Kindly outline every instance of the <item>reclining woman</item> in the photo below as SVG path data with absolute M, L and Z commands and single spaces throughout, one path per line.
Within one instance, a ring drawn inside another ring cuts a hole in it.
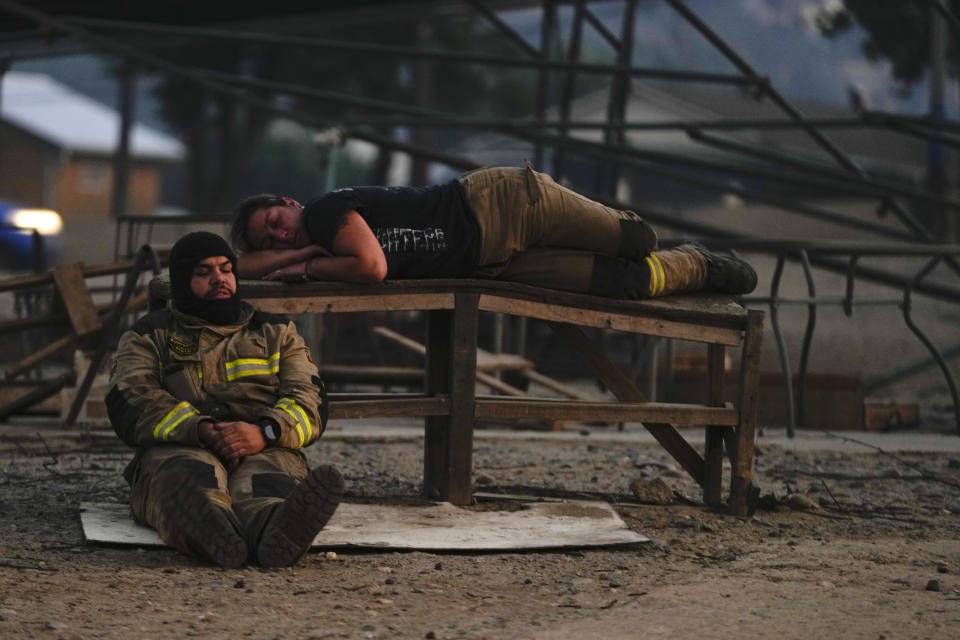
M 472 170 L 445 184 L 428 187 L 361 187 L 341 189 L 310 200 L 303 206 L 291 198 L 264 194 L 248 197 L 235 208 L 231 236 L 240 253 L 237 270 L 242 278 L 284 279 L 297 278 L 363 283 L 410 278 L 492 278 L 606 297 L 636 299 L 700 291 L 744 294 L 754 290 L 757 278 L 752 266 L 736 258 L 717 255 L 694 243 L 658 251 L 656 232 L 635 213 L 606 207 L 554 182 L 551 176 L 526 168 L 497 167 Z

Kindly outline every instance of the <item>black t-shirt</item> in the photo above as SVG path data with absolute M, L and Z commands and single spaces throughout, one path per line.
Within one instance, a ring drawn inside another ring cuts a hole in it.
M 387 259 L 389 278 L 443 278 L 466 277 L 473 275 L 476 266 L 479 229 L 475 216 L 466 201 L 459 181 L 455 179 L 445 184 L 423 188 L 411 187 L 358 187 L 341 189 L 310 200 L 304 208 L 304 223 L 311 240 L 330 251 L 334 235 L 342 228 L 347 212 L 356 211 L 363 218 L 378 239 Z

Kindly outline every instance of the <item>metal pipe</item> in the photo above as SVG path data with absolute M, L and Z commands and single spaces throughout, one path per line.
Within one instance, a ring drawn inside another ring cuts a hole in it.
M 871 256 L 925 256 L 938 255 L 942 256 L 953 255 L 960 256 L 960 244 L 937 244 L 878 242 L 872 241 L 820 240 L 768 239 L 751 238 L 743 236 L 731 236 L 707 238 L 700 241 L 710 249 L 723 250 L 735 249 L 745 251 L 789 252 L 796 253 L 802 251 L 817 255 L 837 255 L 860 254 Z
M 3 83 L 4 77 L 9 70 L 11 65 L 11 62 L 9 58 L 4 57 L 0 59 L 0 113 L 2 113 L 3 89 Z M 0 152 L 2 154 L 4 142 L 3 127 L 0 125 Z
M 929 3 L 933 6 L 934 10 L 938 12 L 947 24 L 960 35 L 960 21 L 944 3 L 934 0 Z
M 695 129 L 706 130 L 739 130 L 743 129 L 766 130 L 796 129 L 801 127 L 795 122 L 783 120 L 741 120 L 642 122 L 625 122 L 616 124 L 600 121 L 566 120 L 547 120 L 542 123 L 532 118 L 502 118 L 458 116 L 456 120 L 451 120 L 447 117 L 408 117 L 364 115 L 348 115 L 343 116 L 343 126 L 360 125 L 393 126 L 427 126 L 441 128 L 511 128 L 526 130 L 533 128 L 552 129 L 602 130 L 611 129 L 638 131 L 667 131 Z M 832 118 L 828 119 L 812 119 L 807 121 L 821 128 L 875 128 L 879 126 L 850 118 Z
M 564 136 L 568 135 L 572 103 L 574 94 L 576 74 L 571 70 L 565 72 L 561 89 L 559 133 Z M 574 62 L 579 59 L 581 49 L 583 24 L 586 11 L 585 0 L 575 0 L 575 9 L 569 46 L 567 56 L 568 62 Z M 565 150 L 559 146 L 554 153 L 554 162 L 553 167 L 554 177 L 561 181 L 565 178 L 566 166 L 566 157 Z M 547 123 L 545 119 L 538 122 L 538 126 L 545 127 Z
M 834 213 L 813 206 L 798 204 L 780 197 L 765 195 L 742 187 L 687 175 L 651 160 L 658 157 L 661 162 L 667 157 L 672 161 L 712 168 L 721 171 L 738 173 L 750 176 L 761 176 L 785 182 L 800 183 L 809 182 L 786 176 L 779 176 L 755 170 L 740 168 L 734 168 L 717 163 L 672 156 L 668 154 L 619 147 L 613 150 L 604 150 L 603 145 L 576 140 L 563 140 L 555 137 L 558 142 L 587 155 L 611 158 L 637 167 L 648 173 L 652 173 L 691 185 L 718 192 L 735 194 L 747 199 L 766 203 L 788 210 L 881 235 L 908 240 L 913 239 L 913 235 L 887 226 L 868 222 Z
M 779 296 L 775 301 L 781 305 L 807 305 L 814 304 L 818 305 L 845 306 L 847 300 L 845 296 L 828 296 L 803 297 Z M 899 298 L 873 298 L 866 300 L 853 301 L 854 306 L 863 307 L 870 307 L 900 305 L 903 299 Z M 768 296 L 741 296 L 737 299 L 744 304 L 769 304 L 772 299 Z
M 771 282 L 771 292 L 769 305 L 771 322 L 778 349 L 783 380 L 784 396 L 786 406 L 787 430 L 788 437 L 794 437 L 795 427 L 795 408 L 789 358 L 785 342 L 779 322 L 779 307 L 778 292 L 786 256 L 779 254 L 777 262 Z
M 115 31 L 134 31 L 164 35 L 177 35 L 193 37 L 204 40 L 223 40 L 284 46 L 292 46 L 315 49 L 340 51 L 345 53 L 382 55 L 386 58 L 416 58 L 458 62 L 511 68 L 546 69 L 556 71 L 571 70 L 584 73 L 613 74 L 627 73 L 633 76 L 748 86 L 764 81 L 762 79 L 745 78 L 741 75 L 658 69 L 588 63 L 573 63 L 555 60 L 546 61 L 539 59 L 537 50 L 527 43 L 508 26 L 499 21 L 512 35 L 506 36 L 527 52 L 528 58 L 512 56 L 434 50 L 406 47 L 299 37 L 287 34 L 277 35 L 251 32 L 192 27 L 178 27 L 122 21 L 75 17 L 69 21 L 76 25 Z
M 530 58 L 537 58 L 539 52 L 522 38 L 516 31 L 502 20 L 488 7 L 478 0 L 466 0 L 468 4 L 474 8 L 479 13 L 492 25 L 519 48 Z
M 609 45 L 613 48 L 615 52 L 619 52 L 621 45 L 618 39 L 589 9 L 585 7 L 584 17 L 594 28 Z
M 960 147 L 960 138 L 949 134 L 945 134 L 929 130 L 911 123 L 897 120 L 891 120 L 885 124 L 888 127 L 899 133 L 921 138 L 940 143 L 953 147 Z
M 120 119 L 117 145 L 113 161 L 114 173 L 113 190 L 110 210 L 112 218 L 125 213 L 128 207 L 131 155 L 130 148 L 131 132 L 134 115 L 136 72 L 131 63 L 125 59 L 122 63 L 118 79 L 118 98 Z
M 542 9 L 543 14 L 541 20 L 541 45 L 540 50 L 537 54 L 540 60 L 549 61 L 554 38 L 556 14 L 554 0 L 543 0 Z M 539 68 L 538 75 L 536 105 L 536 115 L 538 122 L 543 122 L 546 118 L 546 112 L 548 108 L 551 85 L 551 79 L 550 72 L 545 68 Z M 534 147 L 534 164 L 538 167 L 544 167 L 544 146 L 540 143 L 536 143 Z
M 860 116 L 866 123 L 880 124 L 887 126 L 892 122 L 897 122 L 910 123 L 919 126 L 932 129 L 936 131 L 945 130 L 960 132 L 960 121 L 941 119 L 943 118 L 933 118 L 929 115 L 919 116 L 915 116 L 892 113 L 876 110 L 865 110 L 860 112 Z
M 631 78 L 623 74 L 616 74 L 611 78 L 607 107 L 607 122 L 617 124 L 625 121 L 627 103 L 630 93 Z M 620 47 L 617 53 L 619 65 L 629 66 L 632 58 L 634 40 L 633 37 L 636 8 L 636 0 L 627 0 L 622 14 L 621 23 Z M 598 168 L 600 172 L 598 191 L 615 196 L 620 175 L 620 163 L 616 161 L 600 164 Z M 626 143 L 623 130 L 611 128 L 604 131 L 605 146 L 622 146 Z
M 855 254 L 850 257 L 849 266 L 846 275 L 845 295 L 843 301 L 844 314 L 848 317 L 852 317 L 854 301 L 854 289 L 856 265 L 860 258 L 860 254 Z
M 871 394 L 891 384 L 913 375 L 918 374 L 933 366 L 938 364 L 935 358 L 931 357 L 927 357 L 916 361 L 894 371 L 886 376 L 878 377 L 874 377 L 865 381 L 863 389 L 865 395 Z M 945 361 L 960 356 L 960 344 L 957 344 L 941 352 Z M 902 304 L 902 300 L 898 300 L 898 303 Z
M 798 424 L 806 427 L 806 383 L 810 349 L 816 325 L 817 313 L 817 305 L 814 301 L 807 305 L 808 311 L 806 327 L 802 344 L 800 364 L 798 372 L 798 399 L 797 403 L 798 417 Z M 816 290 L 808 254 L 804 251 L 800 251 L 800 258 L 810 298 L 815 300 Z
M 854 191 L 879 197 L 887 197 L 891 194 L 897 194 L 924 201 L 947 205 L 956 208 L 960 208 L 960 200 L 955 200 L 921 190 L 894 184 L 870 177 L 856 185 L 850 183 L 850 173 L 842 173 L 834 168 L 803 161 L 761 148 L 754 147 L 709 135 L 695 129 L 690 129 L 686 132 L 690 138 L 713 147 L 734 151 L 819 175 L 838 181 L 836 188 L 848 191 Z M 889 201 L 885 201 L 885 205 L 889 206 Z
M 320 128 L 328 128 L 331 123 L 294 110 L 279 108 L 272 101 L 263 99 L 224 83 L 208 79 L 204 73 L 176 65 L 156 56 L 144 53 L 133 47 L 99 35 L 61 19 L 56 18 L 9 0 L 0 0 L 0 9 L 16 14 L 48 27 L 63 31 L 88 42 L 99 49 L 136 60 L 146 67 L 160 70 L 188 80 L 208 90 L 227 95 L 246 104 Z M 402 151 L 440 162 L 450 166 L 465 169 L 479 168 L 480 164 L 467 158 L 403 143 L 378 134 L 356 131 L 351 134 L 356 139 L 365 140 L 387 149 Z
M 747 77 L 757 78 L 759 74 L 680 0 L 666 0 L 679 14 L 705 38 L 725 57 Z M 804 128 L 809 136 L 814 140 L 843 167 L 852 172 L 861 175 L 866 175 L 862 168 L 855 163 L 832 142 L 815 128 L 805 124 Z M 765 81 L 757 84 L 757 89 L 768 97 L 790 117 L 801 123 L 805 123 L 805 117 L 790 103 L 771 86 L 769 82 Z
M 753 169 L 732 168 L 727 165 L 659 152 L 646 151 L 620 146 L 614 148 L 617 153 L 611 153 L 606 145 L 560 137 L 531 134 L 516 134 L 522 138 L 534 141 L 549 141 L 555 145 L 578 150 L 582 153 L 603 159 L 640 166 L 647 172 L 657 173 L 692 184 L 698 184 L 714 190 L 733 193 L 784 208 L 849 226 L 896 238 L 910 238 L 910 235 L 887 226 L 866 222 L 805 205 L 800 205 L 772 196 L 764 196 L 739 187 L 683 175 L 657 164 L 649 163 L 639 164 L 639 160 L 624 159 L 622 153 L 640 159 L 652 159 L 658 162 L 675 162 L 720 171 L 754 175 L 768 179 L 808 185 L 810 181 Z M 337 100 L 374 108 L 413 113 L 428 113 L 432 115 L 446 115 L 439 112 L 363 98 L 353 98 L 329 91 L 302 88 L 281 83 L 250 79 L 217 72 L 202 72 L 208 76 L 233 83 Z M 359 132 L 353 131 L 351 137 L 363 137 Z
M 943 258 L 938 256 L 930 260 L 914 277 L 904 290 L 902 310 L 906 324 L 928 350 L 936 361 L 946 379 L 953 403 L 957 433 L 960 435 L 960 399 L 954 379 L 946 362 L 936 347 L 914 322 L 912 318 L 912 301 L 911 294 L 916 285 L 932 271 Z

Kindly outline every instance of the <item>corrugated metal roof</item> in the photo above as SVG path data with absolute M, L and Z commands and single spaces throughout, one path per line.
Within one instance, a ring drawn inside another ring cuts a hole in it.
M 118 143 L 120 118 L 115 110 L 72 90 L 46 75 L 20 72 L 8 72 L 3 76 L 2 97 L 0 104 L 3 119 L 67 151 L 108 155 L 114 154 Z M 131 129 L 130 149 L 132 157 L 174 161 L 182 159 L 185 153 L 183 145 L 175 138 L 141 124 L 134 124 Z

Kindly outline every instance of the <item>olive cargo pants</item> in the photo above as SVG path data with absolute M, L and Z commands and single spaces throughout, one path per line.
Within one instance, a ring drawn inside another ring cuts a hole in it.
M 635 213 L 607 207 L 556 183 L 550 176 L 528 168 L 494 167 L 467 172 L 459 178 L 469 204 L 477 217 L 481 232 L 478 266 L 478 274 L 482 276 L 571 291 L 608 294 L 593 290 L 598 276 L 594 265 L 611 261 L 594 259 L 599 256 L 642 265 L 643 258 L 657 247 L 656 232 Z M 645 288 L 649 279 L 645 269 L 640 269 L 638 288 Z
M 246 459 L 230 474 L 214 453 L 198 447 L 166 445 L 149 448 L 144 452 L 131 479 L 131 509 L 136 519 L 154 528 L 165 542 L 178 548 L 164 514 L 164 505 L 169 506 L 171 500 L 183 501 L 185 492 L 202 492 L 206 498 L 234 515 L 236 524 L 249 549 L 256 549 L 261 534 L 274 510 L 309 472 L 303 456 L 299 451 L 281 448 L 266 449 Z

